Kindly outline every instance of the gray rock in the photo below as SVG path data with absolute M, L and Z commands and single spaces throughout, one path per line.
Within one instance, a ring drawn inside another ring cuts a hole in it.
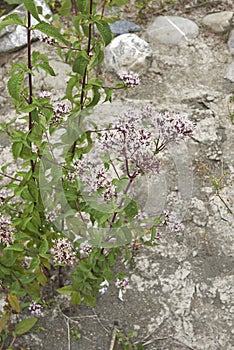
M 231 24 L 233 15 L 234 12 L 230 11 L 224 11 L 222 12 L 214 13 L 206 15 L 203 19 L 201 23 L 211 31 L 215 33 L 223 33 L 227 31 L 231 28 Z
M 0 33 L 0 53 L 3 53 L 15 51 L 23 47 L 27 44 L 27 32 L 25 28 L 21 26 L 17 25 L 11 25 L 4 28 Z M 36 5 L 42 7 L 42 15 L 39 17 L 44 20 L 46 15 L 52 15 L 50 9 L 46 3 L 42 0 L 36 0 Z M 13 10 L 10 14 L 14 13 L 19 15 L 23 19 L 26 14 L 25 9 L 23 5 L 19 5 L 16 9 Z M 32 40 L 36 40 L 38 37 L 38 33 L 32 31 Z M 36 24 L 37 22 L 32 16 L 32 24 Z M 1 17 L 4 18 L 5 16 Z
M 168 45 L 177 45 L 181 43 L 186 41 L 190 41 L 191 39 L 196 37 L 199 33 L 199 29 L 196 23 L 188 19 L 182 17 L 176 16 L 158 16 L 155 20 L 148 28 L 146 33 L 146 37 L 149 41 L 162 43 Z
M 228 46 L 230 51 L 233 56 L 234 54 L 234 28 L 230 33 L 228 41 Z
M 105 52 L 105 58 L 104 63 L 105 69 L 109 71 L 113 71 L 117 74 L 124 71 L 132 71 L 140 73 L 145 73 L 151 65 L 153 56 L 152 51 L 148 43 L 139 37 L 135 34 L 123 34 L 113 39 L 111 43 L 106 47 Z
M 230 81 L 234 83 L 234 60 L 232 63 L 228 65 L 226 72 L 225 78 Z
M 120 20 L 110 24 L 110 28 L 113 34 L 117 36 L 120 35 L 128 33 L 133 33 L 141 31 L 141 27 L 136 24 L 133 22 L 125 20 Z

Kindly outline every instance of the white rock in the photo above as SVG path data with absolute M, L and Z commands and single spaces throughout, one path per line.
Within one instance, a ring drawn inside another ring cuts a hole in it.
M 139 37 L 135 34 L 123 34 L 113 39 L 111 43 L 106 47 L 105 52 L 105 58 L 104 63 L 105 69 L 109 71 L 113 71 L 118 74 L 124 71 L 130 71 L 137 72 L 140 74 L 145 73 L 151 65 L 153 55 L 150 47 L 148 43 Z
M 228 46 L 230 51 L 233 56 L 234 54 L 234 28 L 230 33 L 228 41 Z
M 225 78 L 230 81 L 234 83 L 234 60 L 232 63 L 228 65 L 226 72 Z
M 0 33 L 0 53 L 4 53 L 8 52 L 15 51 L 27 45 L 27 32 L 25 28 L 21 26 L 17 25 L 11 25 L 4 28 Z M 36 0 L 36 5 L 42 7 L 42 15 L 38 16 L 42 19 L 40 20 L 45 20 L 45 15 L 52 15 L 49 6 L 42 0 Z M 20 5 L 9 14 L 18 14 L 22 19 L 25 17 L 26 13 L 24 6 Z M 38 39 L 38 33 L 32 32 L 32 40 Z M 31 21 L 34 26 L 38 22 L 32 17 Z M 5 17 L 3 15 L 2 19 Z
M 233 12 L 231 11 L 223 11 L 221 12 L 209 14 L 204 17 L 202 21 L 202 24 L 208 28 L 210 30 L 215 33 L 223 33 L 230 29 L 233 15 Z
M 188 19 L 182 17 L 176 16 L 158 16 L 155 20 L 147 29 L 146 36 L 147 40 L 158 43 L 158 42 L 163 44 L 170 45 L 177 45 L 183 42 L 187 42 L 196 37 L 199 33 L 199 29 L 196 23 Z

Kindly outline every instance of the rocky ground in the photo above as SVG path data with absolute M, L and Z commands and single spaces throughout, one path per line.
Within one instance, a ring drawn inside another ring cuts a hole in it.
M 233 11 L 232 1 L 207 2 L 207 5 L 189 1 L 172 6 L 167 5 L 164 9 L 160 8 L 155 1 L 143 18 L 139 35 L 146 39 L 152 49 L 153 59 L 151 66 L 141 77 L 141 84 L 126 95 L 116 94 L 113 104 L 98 107 L 94 117 L 101 115 L 107 118 L 113 110 L 117 113 L 121 113 L 129 106 L 136 108 L 143 105 L 153 105 L 159 111 L 187 112 L 196 125 L 194 135 L 185 146 L 169 149 L 162 159 L 162 171 L 158 179 L 153 183 L 141 184 L 145 194 L 142 199 L 147 210 L 154 213 L 163 209 L 169 209 L 176 212 L 182 218 L 186 230 L 182 233 L 162 235 L 159 247 L 139 250 L 134 268 L 129 268 L 130 287 L 124 297 L 124 303 L 118 299 L 116 289 L 112 287 L 98 299 L 96 308 L 89 308 L 84 305 L 77 307 L 70 307 L 67 299 L 59 298 L 51 302 L 51 306 L 45 312 L 45 316 L 39 320 L 35 331 L 17 340 L 14 349 L 47 350 L 83 349 L 96 350 L 114 350 L 110 347 L 114 326 L 118 322 L 118 328 L 125 333 L 136 332 L 134 340 L 143 343 L 146 350 L 233 350 L 233 298 L 234 286 L 233 269 L 234 187 L 234 140 L 233 123 L 229 117 L 234 107 L 229 101 L 234 94 L 233 69 L 228 76 L 227 70 L 233 62 L 230 40 L 232 25 L 231 20 L 223 32 L 215 33 L 213 27 L 204 24 L 203 17 L 209 13 L 221 11 Z M 179 15 L 191 20 L 198 26 L 198 34 L 189 40 L 181 40 L 179 44 L 173 45 L 156 39 L 155 35 L 150 35 L 153 30 L 153 22 L 158 15 L 169 16 Z M 7 72 L 13 61 L 19 61 L 25 54 L 24 49 L 16 53 L 1 56 L 0 73 L 0 96 L 1 120 L 11 118 L 14 112 L 6 91 Z M 58 74 L 54 82 L 41 75 L 35 78 L 37 89 L 44 88 L 49 84 L 56 86 L 56 96 L 62 96 L 66 74 L 70 67 L 64 63 L 59 63 L 56 54 L 49 51 L 39 42 L 34 42 L 33 48 L 47 52 Z M 1 143 L 1 165 L 9 158 L 10 145 L 2 138 Z M 215 193 L 213 182 L 223 176 L 219 191 Z M 132 20 L 136 14 L 130 7 L 124 16 Z M 116 78 L 113 74 L 103 71 L 107 82 Z

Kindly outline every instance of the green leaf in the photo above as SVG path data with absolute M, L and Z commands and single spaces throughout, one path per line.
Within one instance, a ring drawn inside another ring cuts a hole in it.
M 56 28 L 52 27 L 51 24 L 49 24 L 43 21 L 40 22 L 33 28 L 42 32 L 48 36 L 52 37 L 65 44 L 66 46 L 68 43 Z
M 32 16 L 37 20 L 40 22 L 40 19 L 38 13 L 37 8 L 33 0 L 23 0 L 24 5 L 27 10 L 28 11 L 29 11 Z
M 22 150 L 23 145 L 22 142 L 14 142 L 12 145 L 12 150 L 13 156 L 16 161 L 17 157 L 18 159 Z
M 82 301 L 82 298 L 80 293 L 75 291 L 73 291 L 71 297 L 71 304 L 74 305 L 80 305 Z
M 22 310 L 21 309 L 18 299 L 16 295 L 8 294 L 7 298 L 10 305 L 12 309 L 18 313 Z
M 38 68 L 39 67 L 45 71 L 52 76 L 56 76 L 56 75 L 53 69 L 48 63 L 45 62 L 43 63 L 38 64 Z
M 7 85 L 9 93 L 15 100 L 19 101 L 20 99 L 21 88 L 23 84 L 24 80 L 24 72 L 19 72 L 13 75 L 12 75 L 8 81 Z
M 12 245 L 6 248 L 6 249 L 15 251 L 20 252 L 24 250 L 24 246 L 22 244 L 16 243 Z
M 35 324 L 38 320 L 38 319 L 34 317 L 35 318 L 30 318 L 22 320 L 22 321 L 15 325 L 15 328 L 14 333 L 18 335 L 21 335 L 27 333 Z
M 98 20 L 100 21 L 96 21 L 96 25 L 99 32 L 104 42 L 105 46 L 107 46 L 111 41 L 113 36 L 109 26 L 108 23 L 103 20 Z
M 79 11 L 83 14 L 83 13 L 87 13 L 88 12 L 88 8 L 89 0 L 76 0 L 77 4 L 77 7 Z
M 84 298 L 84 303 L 85 301 L 86 305 L 91 306 L 91 307 L 96 306 L 96 298 L 95 300 L 94 296 L 90 295 L 85 295 Z
M 126 207 L 124 209 L 125 212 L 128 217 L 131 218 L 138 214 L 138 208 L 137 204 L 134 200 L 130 200 L 130 201 Z
M 58 10 L 61 15 L 64 16 L 69 16 L 70 12 L 72 8 L 72 4 L 71 0 L 63 0 L 61 8 Z
M 21 4 L 22 2 L 22 0 L 4 0 L 7 4 L 11 5 L 12 4 Z
M 70 286 L 65 286 L 58 289 L 57 288 L 57 292 L 61 294 L 68 295 L 72 293 L 73 291 L 73 290 L 72 286 L 68 285 Z
M 48 250 L 49 247 L 48 242 L 45 237 L 43 237 L 43 241 L 39 249 L 39 253 L 41 254 L 45 254 Z
M 93 96 L 91 102 L 86 106 L 89 107 L 93 107 L 97 105 L 100 100 L 101 96 L 99 90 L 99 88 L 95 86 L 94 85 L 92 89 L 93 93 Z
M 73 72 L 74 72 L 78 73 L 83 76 L 85 72 L 87 66 L 89 62 L 89 58 L 86 52 L 87 51 L 81 50 L 83 51 L 78 52 L 77 56 L 73 64 L 73 68 L 72 66 Z
M 9 25 L 20 25 L 24 26 L 24 24 L 22 20 L 18 14 L 11 14 L 7 16 L 0 22 L 0 31 L 4 28 Z
M 106 96 L 105 101 L 103 102 L 108 102 L 106 101 L 112 102 L 112 99 L 113 89 L 109 88 L 104 88 L 104 89 Z

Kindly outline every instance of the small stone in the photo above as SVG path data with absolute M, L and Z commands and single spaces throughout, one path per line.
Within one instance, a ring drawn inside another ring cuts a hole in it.
M 204 17 L 201 23 L 211 31 L 215 33 L 224 33 L 230 29 L 233 15 L 233 12 L 231 11 L 223 11 L 221 12 L 209 14 Z
M 231 54 L 234 55 L 234 28 L 230 33 L 228 41 L 228 46 Z
M 199 29 L 196 23 L 188 19 L 182 17 L 176 16 L 158 16 L 155 20 L 148 28 L 146 34 L 147 40 L 158 43 L 157 42 L 168 45 L 177 45 L 184 42 L 188 42 L 199 34 Z
M 233 83 L 234 83 L 234 60 L 232 63 L 228 65 L 226 72 L 225 78 Z
M 112 33 L 116 36 L 128 33 L 132 33 L 139 32 L 141 31 L 141 27 L 133 22 L 125 20 L 120 20 L 110 24 L 110 28 Z
M 110 44 L 106 47 L 105 52 L 105 56 L 104 65 L 107 71 L 114 71 L 118 76 L 121 72 L 125 71 L 129 72 L 130 71 L 136 72 L 140 74 L 145 73 L 151 65 L 152 61 L 153 54 L 151 49 L 148 43 L 139 37 L 135 34 L 122 34 L 113 39 Z

